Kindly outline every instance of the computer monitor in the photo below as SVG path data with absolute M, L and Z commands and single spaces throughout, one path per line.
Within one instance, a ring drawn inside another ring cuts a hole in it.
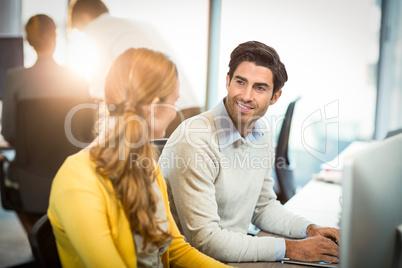
M 379 267 L 383 268 L 394 267 L 402 267 L 401 257 L 400 233 L 398 234 L 397 227 L 401 228 L 402 220 L 402 133 L 374 144 L 344 160 L 343 179 L 342 215 L 340 228 L 341 232 L 340 251 L 340 267 L 344 268 L 349 267 Z
M 0 99 L 2 99 L 2 95 L 4 82 L 7 70 L 11 68 L 23 65 L 23 37 L 0 37 Z

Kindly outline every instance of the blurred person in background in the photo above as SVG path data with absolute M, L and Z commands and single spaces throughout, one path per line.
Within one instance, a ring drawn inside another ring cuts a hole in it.
M 103 99 L 104 95 L 104 82 L 107 70 L 115 59 L 128 48 L 136 48 L 143 47 L 155 50 L 160 51 L 174 58 L 173 53 L 164 40 L 154 32 L 151 26 L 143 22 L 113 17 L 110 13 L 108 7 L 100 0 L 75 0 L 70 3 L 70 23 L 73 28 L 76 28 L 87 35 L 93 43 L 94 49 L 98 55 L 96 58 L 97 62 L 91 78 L 91 93 L 94 97 Z M 176 117 L 168 127 L 166 131 L 165 137 L 169 137 L 174 130 L 183 120 L 200 113 L 201 109 L 192 87 L 187 78 L 181 71 L 178 64 L 180 83 L 180 97 L 177 103 L 178 113 Z
M 39 14 L 31 17 L 28 21 L 25 27 L 27 41 L 34 49 L 37 55 L 37 61 L 31 68 L 25 68 L 22 66 L 11 69 L 7 71 L 3 92 L 2 129 L 2 134 L 7 141 L 12 146 L 15 142 L 15 111 L 16 102 L 21 99 L 66 96 L 89 97 L 89 86 L 83 77 L 78 76 L 69 69 L 65 67 L 58 65 L 53 58 L 56 46 L 56 26 L 52 18 L 43 14 Z
M 31 17 L 28 21 L 25 27 L 27 41 L 34 49 L 37 55 L 37 60 L 33 66 L 29 68 L 25 68 L 22 66 L 7 70 L 6 76 L 3 89 L 2 127 L 1 132 L 5 139 L 12 147 L 18 143 L 16 129 L 16 107 L 19 100 L 35 98 L 60 97 L 76 97 L 89 98 L 89 86 L 85 79 L 78 76 L 69 69 L 65 67 L 58 65 L 53 58 L 56 46 L 56 26 L 52 18 L 43 14 L 38 14 Z M 8 168 L 6 181 L 10 187 L 8 194 L 9 201 L 17 206 L 21 205 L 21 201 L 20 194 L 18 190 L 22 180 L 30 180 L 33 178 L 26 176 L 18 176 L 18 167 L 12 162 Z M 29 231 L 40 215 L 33 215 L 26 213 L 17 213 L 26 231 Z M 52 131 L 50 125 L 48 131 Z M 38 129 L 38 131 L 47 131 L 43 130 Z

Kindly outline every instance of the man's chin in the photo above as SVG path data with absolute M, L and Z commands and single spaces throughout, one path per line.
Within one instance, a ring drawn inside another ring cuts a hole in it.
M 245 118 L 240 118 L 242 119 L 237 122 L 241 123 L 238 125 L 244 126 L 248 126 L 255 125 L 253 124 L 257 121 L 255 120 L 251 120 L 252 117 L 249 117 Z

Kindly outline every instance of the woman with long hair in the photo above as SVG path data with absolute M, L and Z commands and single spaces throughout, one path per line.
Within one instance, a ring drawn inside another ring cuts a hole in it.
M 105 100 L 109 115 L 106 120 L 105 129 L 92 144 L 78 153 L 67 158 L 53 181 L 49 203 L 48 216 L 52 225 L 61 262 L 64 267 L 167 267 L 171 266 L 184 267 L 219 267 L 225 265 L 210 258 L 191 247 L 179 232 L 170 212 L 167 195 L 166 185 L 155 159 L 155 150 L 148 140 L 163 137 L 166 128 L 176 115 L 174 105 L 179 96 L 178 76 L 176 66 L 164 54 L 143 48 L 128 50 L 119 56 L 110 68 L 105 85 Z

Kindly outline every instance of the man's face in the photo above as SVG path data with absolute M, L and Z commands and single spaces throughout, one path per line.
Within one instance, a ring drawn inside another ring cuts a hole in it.
M 257 120 L 265 114 L 269 106 L 275 103 L 281 94 L 281 89 L 273 95 L 274 86 L 273 81 L 273 75 L 270 69 L 260 66 L 255 65 L 253 62 L 243 62 L 237 67 L 230 82 L 228 75 L 227 77 L 226 86 L 228 93 L 225 103 L 226 108 L 230 116 L 239 132 L 243 137 L 247 135 L 249 131 L 244 132 L 244 130 L 251 130 Z

